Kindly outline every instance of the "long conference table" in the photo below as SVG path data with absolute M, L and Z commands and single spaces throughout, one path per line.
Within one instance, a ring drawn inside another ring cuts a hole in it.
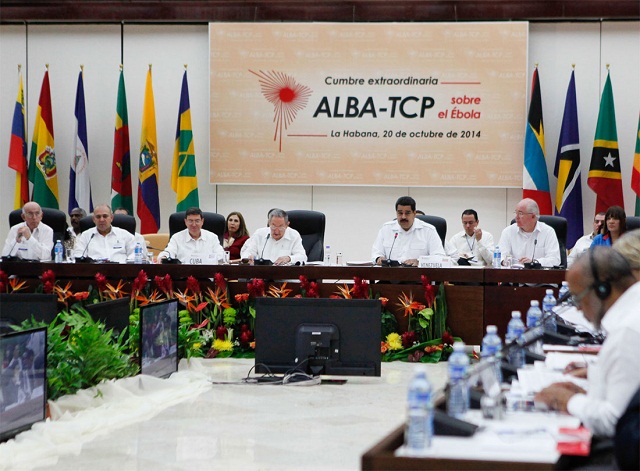
M 293 289 L 292 296 L 299 292 L 298 280 L 300 276 L 319 283 L 320 297 L 327 297 L 338 294 L 338 286 L 352 283 L 355 276 L 369 281 L 373 294 L 389 298 L 387 308 L 397 316 L 400 332 L 407 330 L 408 319 L 398 305 L 398 296 L 411 293 L 416 301 L 424 303 L 424 294 L 420 276 L 425 275 L 432 281 L 445 284 L 447 308 L 447 323 L 454 336 L 460 337 L 468 344 L 479 345 L 487 325 L 496 324 L 500 335 L 504 334 L 513 310 L 520 310 L 524 316 L 532 298 L 542 300 L 546 288 L 559 286 L 565 277 L 565 270 L 530 269 L 502 269 L 467 267 L 443 268 L 421 268 L 354 266 L 323 266 L 315 265 L 293 266 L 210 265 L 142 264 L 36 263 L 1 261 L 0 269 L 10 276 L 15 276 L 27 282 L 24 292 L 35 290 L 44 271 L 53 270 L 57 279 L 61 284 L 72 280 L 72 291 L 80 291 L 93 284 L 96 272 L 105 275 L 110 282 L 121 280 L 130 283 L 143 269 L 151 281 L 154 277 L 169 274 L 178 289 L 184 289 L 186 277 L 192 276 L 198 279 L 203 285 L 212 284 L 215 273 L 221 273 L 229 283 L 229 290 L 231 295 L 247 292 L 246 280 L 257 278 L 265 280 L 266 285 L 273 284 L 277 286 L 288 280 L 287 287 Z

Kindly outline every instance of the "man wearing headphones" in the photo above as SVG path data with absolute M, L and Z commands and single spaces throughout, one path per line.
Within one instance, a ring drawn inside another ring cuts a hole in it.
M 555 383 L 536 394 L 535 401 L 543 402 L 551 409 L 569 413 L 578 418 L 597 436 L 610 437 L 614 435 L 616 424 L 633 395 L 640 386 L 640 358 L 636 349 L 640 343 L 640 317 L 637 312 L 640 301 L 640 284 L 633 275 L 629 263 L 620 253 L 606 247 L 594 247 L 578 258 L 566 274 L 574 303 L 595 326 L 606 331 L 606 339 L 597 357 L 597 362 L 588 369 L 588 392 L 571 382 Z

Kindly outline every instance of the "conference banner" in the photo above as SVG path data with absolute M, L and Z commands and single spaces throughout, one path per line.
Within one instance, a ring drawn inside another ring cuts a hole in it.
M 503 23 L 355 24 L 319 23 L 210 23 L 210 184 L 231 184 L 363 185 L 521 188 L 526 110 L 528 22 Z

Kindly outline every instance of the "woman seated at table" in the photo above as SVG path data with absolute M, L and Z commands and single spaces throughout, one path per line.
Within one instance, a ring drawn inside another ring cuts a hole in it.
M 230 260 L 239 260 L 241 248 L 249 238 L 249 233 L 246 227 L 245 220 L 240 212 L 232 212 L 226 217 L 225 231 L 223 237 L 223 249 L 230 253 Z
M 619 206 L 611 206 L 606 212 L 602 232 L 594 238 L 591 246 L 610 246 L 617 241 L 619 237 L 626 232 L 626 214 L 623 208 Z

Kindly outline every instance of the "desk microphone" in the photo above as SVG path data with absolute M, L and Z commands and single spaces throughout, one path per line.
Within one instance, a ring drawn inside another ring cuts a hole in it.
M 10 250 L 7 256 L 6 257 L 2 257 L 6 260 L 11 260 L 19 258 L 16 256 L 18 255 L 11 255 L 15 247 L 20 241 L 24 236 L 21 236 L 21 238 L 16 240 Z
M 95 232 L 91 235 L 90 239 L 85 247 L 81 257 L 77 258 L 76 259 L 77 262 L 82 263 L 90 263 L 94 262 L 94 260 L 86 255 L 87 254 L 89 245 L 95 236 Z
M 534 241 L 534 246 L 532 255 L 531 262 L 526 263 L 525 262 L 524 267 L 528 269 L 538 269 L 542 268 L 541 264 L 539 261 L 535 260 L 535 254 L 537 243 L 537 237 Z
M 398 236 L 398 232 L 395 232 L 394 237 L 388 256 L 385 260 L 381 261 L 381 265 L 383 265 L 391 267 L 399 266 L 400 265 L 399 261 L 391 259 L 391 254 L 394 247 L 395 242 Z
M 263 247 L 260 258 L 254 260 L 254 265 L 272 265 L 273 263 L 272 261 L 268 259 L 264 259 L 263 256 L 267 244 L 270 237 L 270 232 L 266 237 L 264 246 Z

